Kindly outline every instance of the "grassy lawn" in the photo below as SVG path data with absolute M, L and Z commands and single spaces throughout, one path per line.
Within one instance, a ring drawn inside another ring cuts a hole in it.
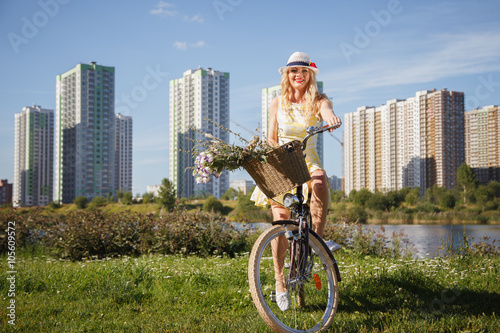
M 169 256 L 157 255 L 96 260 L 92 258 L 77 262 L 52 259 L 39 252 L 17 254 L 15 291 L 16 311 L 16 327 L 18 332 L 265 332 L 269 331 L 255 309 L 248 289 L 247 273 L 248 253 L 235 258 L 221 257 Z M 359 258 L 342 250 L 336 255 L 343 279 L 340 285 L 340 304 L 332 332 L 500 332 L 498 315 L 500 311 L 500 258 L 447 258 L 408 260 L 395 260 L 372 257 Z M 7 271 L 7 257 L 0 258 L 0 330 L 5 332 L 9 328 L 7 312 L 9 285 Z

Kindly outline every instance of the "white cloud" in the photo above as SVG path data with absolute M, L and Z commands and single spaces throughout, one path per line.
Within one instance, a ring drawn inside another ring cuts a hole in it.
M 176 49 L 184 51 L 187 50 L 187 42 L 185 42 L 176 41 L 173 45 Z
M 199 14 L 196 15 L 192 17 L 184 16 L 184 21 L 187 22 L 191 23 L 192 22 L 201 23 L 199 24 L 204 23 L 204 18 Z
M 177 11 L 171 9 L 175 7 L 175 5 L 173 4 L 162 1 L 160 1 L 153 10 L 150 11 L 151 14 L 161 16 L 166 16 L 173 17 L 177 15 Z
M 206 44 L 206 42 L 202 40 L 199 41 L 195 43 L 191 43 L 190 46 L 196 48 L 200 48 L 205 46 Z
M 366 53 L 366 59 L 371 59 L 359 65 L 351 65 L 339 70 L 331 71 L 321 75 L 320 80 L 332 82 L 326 86 L 333 87 L 333 91 L 338 91 L 355 93 L 367 89 L 400 85 L 431 82 L 446 78 L 456 77 L 462 75 L 481 74 L 500 70 L 500 33 L 495 31 L 481 31 L 458 34 L 438 34 L 411 41 L 412 45 L 410 52 L 402 46 L 405 42 L 404 38 L 392 41 L 394 46 L 391 50 L 385 48 L 384 57 L 373 57 L 370 50 L 361 50 Z
M 189 43 L 189 44 L 185 41 L 177 41 L 172 45 L 177 49 L 182 51 L 186 51 L 189 47 L 192 48 L 201 48 L 206 46 L 206 42 L 202 40 L 199 41 L 195 43 Z

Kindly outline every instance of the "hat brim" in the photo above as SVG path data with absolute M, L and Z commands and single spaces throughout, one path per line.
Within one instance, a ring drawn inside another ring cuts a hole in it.
M 311 70 L 317 75 L 319 74 L 319 69 L 314 67 L 309 66 L 297 65 L 293 65 L 291 66 L 286 66 L 279 68 L 279 72 L 282 76 L 285 73 L 288 68 L 295 67 L 303 67 L 307 68 Z

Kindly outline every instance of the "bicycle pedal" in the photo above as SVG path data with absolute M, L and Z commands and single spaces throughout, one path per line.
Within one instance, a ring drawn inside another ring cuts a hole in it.
M 276 303 L 276 291 L 274 290 L 272 290 L 269 296 L 271 301 L 272 302 Z

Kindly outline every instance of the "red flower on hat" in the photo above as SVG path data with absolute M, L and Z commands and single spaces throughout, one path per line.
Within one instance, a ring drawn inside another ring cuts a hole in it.
M 316 64 L 312 62 L 308 64 L 310 65 L 308 66 L 315 68 L 317 68 Z

